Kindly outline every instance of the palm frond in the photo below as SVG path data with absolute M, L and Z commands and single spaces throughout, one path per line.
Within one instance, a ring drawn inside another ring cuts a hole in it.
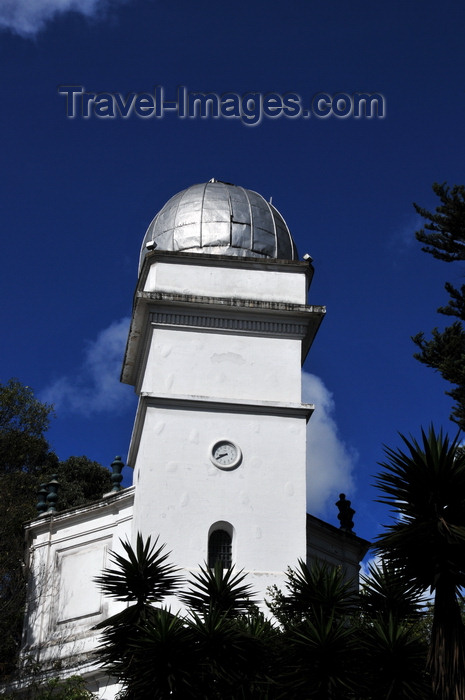
M 431 426 L 427 434 L 423 429 L 421 444 L 413 438 L 401 437 L 407 450 L 384 448 L 388 460 L 380 464 L 384 469 L 376 479 L 376 485 L 385 496 L 377 500 L 390 506 L 397 516 L 396 521 L 387 526 L 385 532 L 376 538 L 376 548 L 379 553 L 405 574 L 410 581 L 416 581 L 420 590 L 435 587 L 438 576 L 454 573 L 458 587 L 465 584 L 465 457 L 459 448 L 458 435 L 453 441 Z
M 425 671 L 427 652 L 427 647 L 413 626 L 390 614 L 373 619 L 368 626 L 364 628 L 360 638 L 361 650 L 364 656 L 366 667 L 372 669 L 372 673 L 365 675 L 369 691 L 371 686 L 370 697 L 382 697 L 388 700 L 425 700 L 430 697 L 429 682 Z
M 137 536 L 135 550 L 129 542 L 121 542 L 126 556 L 114 552 L 110 554 L 116 567 L 106 569 L 95 580 L 104 594 L 124 602 L 132 602 L 138 605 L 143 605 L 147 603 L 157 603 L 167 596 L 173 594 L 179 587 L 180 583 L 179 570 L 167 562 L 169 556 L 168 552 L 164 553 L 165 545 L 157 546 L 158 538 L 152 543 L 150 535 L 145 542 L 142 536 L 139 532 Z
M 200 659 L 191 630 L 180 617 L 163 608 L 154 609 L 154 615 L 127 640 L 127 663 L 123 668 L 119 668 L 119 680 L 125 683 L 127 696 L 138 700 L 153 699 L 164 699 L 172 696 L 186 698 L 198 698 L 197 670 Z
M 325 562 L 315 561 L 308 566 L 300 559 L 296 569 L 288 568 L 286 586 L 288 594 L 278 592 L 275 596 L 273 612 L 284 623 L 289 622 L 293 623 L 307 618 L 312 619 L 321 612 L 328 617 L 333 616 L 339 618 L 349 615 L 354 609 L 357 597 L 353 582 L 346 579 L 344 573 L 341 568 L 332 566 Z
M 422 607 L 421 596 L 416 586 L 406 579 L 399 570 L 383 560 L 377 565 L 369 564 L 367 576 L 361 576 L 360 600 L 362 611 L 372 619 L 380 616 L 386 619 L 390 616 L 402 620 L 416 620 L 420 616 Z
M 287 665 L 286 689 L 289 694 L 283 697 L 290 697 L 320 700 L 331 698 L 342 698 L 351 697 L 360 684 L 356 658 L 354 629 L 342 619 L 337 619 L 333 616 L 328 616 L 321 610 L 314 615 L 312 620 L 308 619 L 286 633 L 289 658 Z
M 384 470 L 377 479 L 377 486 L 385 496 L 380 501 L 389 505 L 398 515 L 398 520 L 388 526 L 385 532 L 377 537 L 376 549 L 401 575 L 409 583 L 420 591 L 430 589 L 435 592 L 434 613 L 428 662 L 434 697 L 455 700 L 465 696 L 465 630 L 461 620 L 457 597 L 459 591 L 465 584 L 465 457 L 457 436 L 452 440 L 430 426 L 428 433 L 421 431 L 421 442 L 401 436 L 407 450 L 386 448 L 387 461 L 381 464 Z
M 224 569 L 219 561 L 212 570 L 206 564 L 200 568 L 200 572 L 193 574 L 193 581 L 189 590 L 180 597 L 183 603 L 193 611 L 197 613 L 205 613 L 213 609 L 224 615 L 235 615 L 244 613 L 256 604 L 251 598 L 252 592 L 250 584 L 244 584 L 246 577 L 243 571 L 235 572 L 233 568 Z

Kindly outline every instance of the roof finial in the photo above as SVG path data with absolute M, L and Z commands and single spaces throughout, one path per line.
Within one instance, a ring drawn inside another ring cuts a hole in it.
M 121 482 L 123 478 L 121 473 L 124 466 L 120 456 L 116 456 L 114 460 L 111 465 L 112 469 L 112 473 L 111 478 L 113 485 L 111 492 L 114 493 L 121 491 Z
M 42 483 L 38 492 L 39 501 L 36 506 L 37 511 L 40 516 L 45 513 L 47 509 L 47 502 L 46 500 L 48 492 L 46 484 Z
M 58 497 L 58 489 L 59 483 L 57 480 L 57 474 L 53 474 L 51 479 L 46 486 L 48 493 L 46 499 L 48 506 L 47 513 L 56 513 L 56 504 Z
M 340 523 L 340 528 L 349 532 L 352 532 L 354 526 L 353 519 L 353 515 L 355 514 L 355 510 L 351 508 L 351 501 L 346 499 L 345 493 L 341 493 L 339 497 L 339 501 L 335 504 L 339 510 L 338 516 L 337 516 Z

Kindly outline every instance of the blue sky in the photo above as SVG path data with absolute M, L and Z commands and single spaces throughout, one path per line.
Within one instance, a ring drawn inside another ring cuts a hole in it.
M 356 510 L 356 533 L 371 540 L 389 518 L 371 485 L 384 445 L 399 445 L 397 432 L 417 434 L 432 421 L 455 434 L 445 382 L 414 360 L 411 335 L 444 323 L 434 310 L 447 299 L 443 282 L 459 283 L 464 270 L 436 261 L 422 252 L 413 235 L 420 223 L 411 202 L 434 208 L 433 181 L 463 184 L 465 91 L 463 79 L 465 6 L 455 1 L 367 2 L 289 0 L 237 2 L 132 0 L 109 2 L 92 0 L 7 0 L 0 8 L 1 111 L 1 319 L 3 334 L 0 382 L 14 376 L 57 403 L 57 415 L 48 437 L 61 458 L 81 453 L 108 465 L 116 454 L 126 457 L 136 403 L 132 388 L 117 384 L 136 279 L 139 247 L 150 220 L 172 194 L 213 177 L 254 189 L 273 202 L 287 221 L 301 252 L 314 257 L 315 275 L 308 303 L 327 305 L 327 315 L 305 365 L 305 397 L 319 406 L 309 429 L 313 454 L 311 511 L 337 525 L 334 503 L 344 489 Z M 307 104 L 315 93 L 382 93 L 386 104 L 385 118 L 266 118 L 253 127 L 234 119 L 179 119 L 173 112 L 159 119 L 68 118 L 59 85 L 81 85 L 87 92 L 150 93 L 159 84 L 173 97 L 179 84 L 192 91 L 223 93 L 297 93 Z

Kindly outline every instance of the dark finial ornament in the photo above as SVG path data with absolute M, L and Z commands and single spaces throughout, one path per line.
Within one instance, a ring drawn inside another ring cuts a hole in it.
M 123 478 L 121 473 L 124 466 L 120 456 L 116 456 L 114 460 L 111 465 L 112 473 L 111 478 L 113 485 L 111 492 L 114 493 L 121 491 L 121 482 Z
M 351 508 L 351 501 L 346 499 L 344 492 L 339 495 L 339 499 L 335 504 L 339 511 L 338 516 L 337 516 L 340 523 L 340 528 L 349 532 L 352 532 L 354 525 L 353 521 L 353 517 L 356 511 Z
M 36 505 L 36 508 L 39 515 L 41 515 L 45 513 L 47 509 L 47 496 L 48 492 L 46 484 L 43 482 L 40 486 L 38 493 L 38 497 L 39 499 Z
M 47 513 L 56 513 L 56 504 L 58 497 L 58 491 L 59 483 L 57 480 L 57 474 L 53 475 L 51 480 L 46 486 L 48 493 L 46 498 L 48 505 Z

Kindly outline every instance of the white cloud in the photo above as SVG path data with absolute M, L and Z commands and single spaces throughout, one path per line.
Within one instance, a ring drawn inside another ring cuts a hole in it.
M 41 392 L 41 400 L 53 404 L 58 411 L 66 410 L 87 415 L 103 411 L 119 412 L 123 406 L 127 406 L 127 397 L 128 387 L 120 383 L 119 378 L 129 326 L 129 318 L 124 318 L 119 321 L 113 323 L 107 328 L 100 332 L 95 340 L 90 342 L 86 350 L 84 363 L 79 371 L 73 376 L 63 376 L 59 378 L 50 386 Z
M 96 17 L 108 8 L 110 0 L 2 0 L 0 6 L 0 29 L 5 29 L 24 37 L 29 38 L 34 36 L 44 29 L 47 23 L 53 20 L 57 15 L 72 11 L 77 12 L 87 17 Z
M 315 404 L 315 410 L 308 424 L 307 447 L 307 507 L 309 512 L 314 515 L 326 515 L 332 510 L 341 492 L 346 493 L 350 499 L 355 490 L 353 473 L 358 457 L 357 452 L 343 442 L 338 433 L 338 429 L 333 416 L 334 412 L 334 401 L 332 395 L 325 386 L 321 379 L 311 374 L 302 372 L 302 394 L 304 402 Z

